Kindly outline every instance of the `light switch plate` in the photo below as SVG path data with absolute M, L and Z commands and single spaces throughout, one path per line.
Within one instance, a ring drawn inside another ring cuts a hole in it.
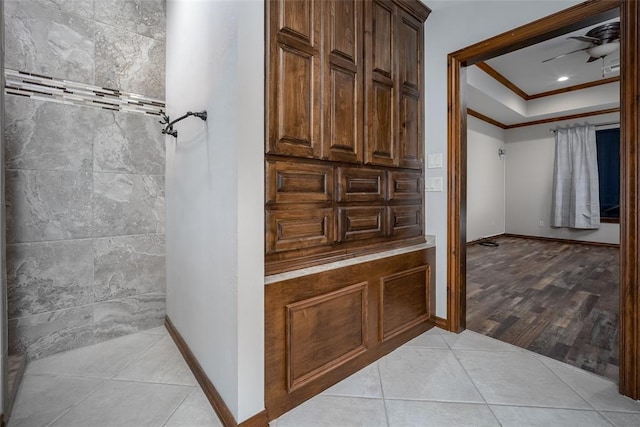
M 425 182 L 426 186 L 426 191 L 433 192 L 442 192 L 443 190 L 443 177 L 428 177 Z
M 443 154 L 441 153 L 432 153 L 434 154 L 429 154 L 427 160 L 427 168 L 429 169 L 438 168 L 442 168 L 443 164 Z

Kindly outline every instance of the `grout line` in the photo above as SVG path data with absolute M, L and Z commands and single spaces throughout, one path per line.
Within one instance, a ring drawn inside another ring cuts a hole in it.
M 10 167 L 5 169 L 5 171 L 10 172 L 19 172 L 23 171 L 34 172 L 45 172 L 72 173 L 86 175 L 98 175 L 102 174 L 123 175 L 158 177 L 166 178 L 166 174 L 150 173 L 133 172 L 121 171 L 115 171 L 89 170 L 58 169 L 38 168 L 28 168 Z
M 145 349 L 140 352 L 138 356 L 134 357 L 132 360 L 127 363 L 119 370 L 112 375 L 109 379 L 112 380 L 116 380 L 116 378 L 115 377 L 124 371 L 130 366 L 134 363 L 143 358 L 151 349 L 159 344 L 162 340 L 166 338 L 167 337 L 163 337 L 158 340 Z
M 593 408 L 593 410 L 597 411 L 597 409 L 594 405 L 579 392 L 567 382 L 559 375 L 552 369 L 545 364 L 541 360 L 534 356 L 534 357 L 538 362 L 539 363 L 556 377 L 564 384 L 577 394 L 584 402 L 586 402 L 589 407 Z
M 382 375 L 380 369 L 379 359 L 375 362 L 376 364 L 376 369 L 378 373 L 378 375 L 383 404 L 387 426 L 390 427 L 391 425 L 389 421 L 389 419 L 386 401 L 383 384 L 382 381 Z
M 101 389 L 105 387 L 105 386 L 108 381 L 107 379 L 103 379 L 103 380 L 96 388 L 96 389 L 84 396 L 77 402 L 71 406 L 56 418 L 46 425 L 47 427 L 51 426 L 82 403 L 95 394 Z
M 185 396 L 174 409 L 167 417 L 161 425 L 162 427 L 166 426 L 167 423 L 178 410 L 184 403 L 185 401 L 195 393 L 196 393 L 196 389 L 200 386 L 196 386 L 193 391 L 192 391 Z
M 134 234 L 116 235 L 106 236 L 84 237 L 73 238 L 67 239 L 49 240 L 35 241 L 15 242 L 11 242 L 6 244 L 7 246 L 18 245 L 48 243 L 52 243 L 74 241 L 104 239 L 117 238 L 130 237 L 153 236 L 164 236 L 164 233 L 141 233 L 139 234 Z

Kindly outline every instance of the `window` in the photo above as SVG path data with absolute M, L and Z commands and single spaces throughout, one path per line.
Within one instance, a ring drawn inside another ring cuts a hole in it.
M 620 203 L 619 197 L 620 193 L 620 128 L 596 131 L 597 158 L 599 181 L 600 205 L 600 214 L 602 222 L 610 222 L 619 223 Z

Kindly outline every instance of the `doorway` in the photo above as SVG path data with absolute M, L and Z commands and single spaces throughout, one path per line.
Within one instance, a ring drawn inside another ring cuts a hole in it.
M 638 229 L 640 214 L 638 201 L 640 154 L 636 147 L 640 130 L 640 106 L 638 102 L 640 91 L 640 76 L 638 72 L 640 60 L 636 53 L 640 48 L 639 26 L 640 22 L 640 5 L 634 1 L 611 1 L 597 0 L 578 5 L 448 55 L 448 96 L 449 100 L 448 135 L 448 210 L 449 216 L 447 239 L 449 243 L 447 263 L 448 283 L 447 323 L 449 331 L 460 332 L 466 327 L 466 142 L 466 105 L 462 85 L 466 83 L 465 67 L 614 17 L 619 13 L 621 18 L 621 158 L 620 273 L 620 365 L 619 392 L 635 399 L 640 398 L 640 377 L 639 324 L 638 317 L 640 302 L 638 291 L 640 272 L 638 265 L 640 249 L 638 239 Z

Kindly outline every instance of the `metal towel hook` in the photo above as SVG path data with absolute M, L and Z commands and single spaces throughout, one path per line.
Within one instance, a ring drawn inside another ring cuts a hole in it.
M 206 110 L 199 112 L 193 112 L 189 111 L 184 115 L 170 122 L 170 118 L 164 111 L 160 111 L 162 119 L 159 123 L 167 126 L 161 131 L 164 134 L 170 135 L 177 138 L 178 134 L 177 130 L 173 128 L 173 125 L 182 120 L 190 116 L 194 116 L 199 118 L 204 121 L 208 120 L 207 119 L 207 114 Z

